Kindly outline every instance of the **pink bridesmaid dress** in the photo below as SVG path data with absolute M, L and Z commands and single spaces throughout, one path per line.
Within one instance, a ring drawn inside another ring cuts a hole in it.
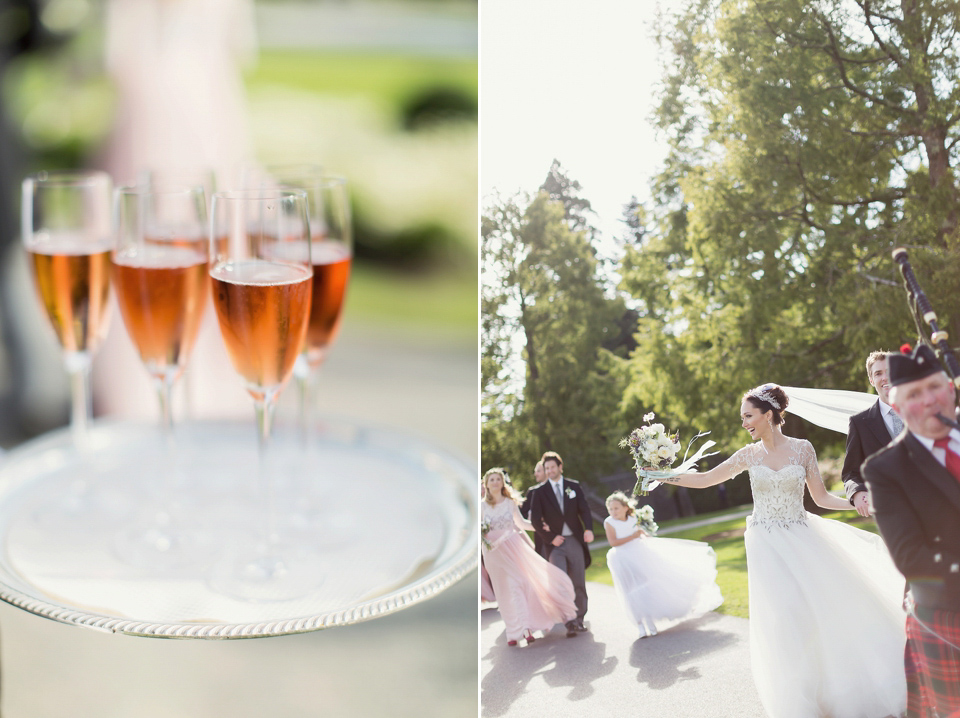
M 523 531 L 530 525 L 522 519 L 516 504 L 511 500 L 505 499 L 494 506 L 482 501 L 482 518 L 490 523 L 490 529 L 485 538 L 490 547 L 483 545 L 483 562 L 490 579 L 506 629 L 507 641 L 518 641 L 526 631 L 549 630 L 556 624 L 572 620 L 576 617 L 573 585 L 566 573 L 549 563 L 536 553 L 529 538 Z

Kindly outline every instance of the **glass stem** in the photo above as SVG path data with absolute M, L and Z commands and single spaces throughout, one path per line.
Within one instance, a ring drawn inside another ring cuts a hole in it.
M 271 429 L 277 391 L 264 393 L 263 399 L 255 400 L 255 409 L 259 433 L 258 438 L 258 490 L 262 511 L 263 520 L 262 529 L 264 549 L 267 553 L 271 553 L 276 541 L 275 488 L 269 458 L 269 449 Z
M 173 441 L 173 428 L 171 402 L 174 379 L 170 372 L 162 376 L 156 377 L 155 381 L 159 400 L 161 417 L 161 431 L 167 444 L 170 445 Z
M 301 444 L 304 449 L 308 447 L 310 430 L 310 368 L 305 354 L 300 354 L 297 359 L 294 368 L 294 375 L 298 390 L 298 424 Z
M 90 372 L 91 364 L 89 356 L 84 352 L 71 352 L 66 355 L 65 362 L 67 371 L 70 377 L 71 391 L 71 419 L 70 424 L 75 446 L 80 448 L 85 440 L 92 417 L 92 405 L 90 387 Z

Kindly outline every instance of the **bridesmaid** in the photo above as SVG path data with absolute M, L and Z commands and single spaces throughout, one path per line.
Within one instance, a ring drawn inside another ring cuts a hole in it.
M 546 561 L 535 552 L 525 531 L 533 531 L 532 525 L 521 517 L 518 507 L 519 497 L 510 484 L 504 469 L 495 468 L 487 471 L 483 476 L 484 500 L 482 507 L 482 520 L 488 527 L 484 533 L 482 550 L 483 562 L 489 575 L 505 625 L 508 645 L 515 646 L 522 637 L 528 644 L 534 642 L 533 631 L 549 631 L 556 623 L 564 623 L 576 617 L 573 584 L 564 572 Z

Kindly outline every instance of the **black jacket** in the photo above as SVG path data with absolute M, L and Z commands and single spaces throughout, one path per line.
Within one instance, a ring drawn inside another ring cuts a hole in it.
M 593 531 L 593 520 L 586 498 L 578 482 L 563 477 L 564 505 L 562 514 L 550 480 L 545 481 L 532 491 L 530 519 L 535 531 L 541 537 L 548 557 L 553 548 L 551 543 L 556 536 L 561 534 L 564 521 L 568 525 L 573 534 L 565 539 L 576 539 L 581 545 L 585 555 L 585 566 L 590 566 L 591 558 L 588 547 L 584 540 L 584 530 Z M 544 521 L 549 527 L 549 531 L 544 531 L 543 526 Z M 574 496 L 570 496 L 569 492 L 573 492 Z
M 846 443 L 846 452 L 842 469 L 842 478 L 848 500 L 852 501 L 857 492 L 866 490 L 865 480 L 862 478 L 860 468 L 867 457 L 877 452 L 893 440 L 883 418 L 879 400 L 869 408 L 850 417 Z
M 885 448 L 868 458 L 862 468 L 876 513 L 877 525 L 898 569 L 905 575 L 917 605 L 927 608 L 960 611 L 960 484 L 920 441 L 906 430 Z

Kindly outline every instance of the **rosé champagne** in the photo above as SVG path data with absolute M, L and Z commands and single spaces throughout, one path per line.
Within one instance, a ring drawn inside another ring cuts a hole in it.
M 328 348 L 335 340 L 339 330 L 344 300 L 351 267 L 351 252 L 343 242 L 327 241 L 314 243 L 312 252 L 313 280 L 310 320 L 307 336 L 307 354 L 311 365 L 320 364 Z
M 180 374 L 195 342 L 207 302 L 209 278 L 205 244 L 198 250 L 196 242 L 173 242 L 167 243 L 149 243 L 120 250 L 113 254 L 113 279 L 121 314 L 130 336 L 150 374 L 158 378 L 170 378 L 171 369 L 175 368 L 174 377 Z
M 60 343 L 66 352 L 93 354 L 106 333 L 110 272 L 109 242 L 94 244 L 68 235 L 53 235 L 39 232 L 26 248 L 39 296 Z
M 252 259 L 219 263 L 211 269 L 213 300 L 226 347 L 236 370 L 245 379 L 248 389 L 255 399 L 261 399 L 270 390 L 279 389 L 290 377 L 296 358 L 302 350 L 309 320 L 312 275 L 307 267 L 277 261 Z
M 310 310 L 310 318 L 305 347 L 309 364 L 313 369 L 322 363 L 328 349 L 333 343 L 339 331 L 342 310 L 351 267 L 352 257 L 349 247 L 341 241 L 319 239 L 308 245 L 304 240 L 288 240 L 271 247 L 271 257 L 312 264 L 313 282 Z

